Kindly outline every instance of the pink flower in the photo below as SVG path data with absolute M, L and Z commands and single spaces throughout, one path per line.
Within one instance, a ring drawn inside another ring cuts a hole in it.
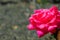
M 48 33 L 51 33 L 52 34 L 56 32 L 56 29 L 60 27 L 60 23 L 59 25 L 60 21 L 60 11 L 57 10 L 59 9 L 55 6 L 54 6 L 49 9 L 39 9 L 34 11 L 34 15 L 33 13 L 29 19 L 30 24 L 26 27 L 30 30 L 36 30 L 37 32 L 38 37 L 41 37 Z
M 32 30 L 36 28 L 31 24 L 30 24 L 26 27 L 30 30 Z
M 39 30 L 40 31 L 37 31 L 38 38 L 39 37 L 41 37 L 45 35 L 45 33 L 44 32 Z

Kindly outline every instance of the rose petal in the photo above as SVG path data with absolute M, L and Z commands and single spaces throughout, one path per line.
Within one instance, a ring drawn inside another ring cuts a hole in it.
M 52 33 L 54 33 L 57 27 L 56 25 L 52 26 L 49 26 L 48 31 Z
M 30 24 L 26 27 L 30 30 L 34 30 L 36 28 L 32 25 Z
M 45 35 L 46 34 L 42 31 L 37 31 L 37 34 L 39 38 Z

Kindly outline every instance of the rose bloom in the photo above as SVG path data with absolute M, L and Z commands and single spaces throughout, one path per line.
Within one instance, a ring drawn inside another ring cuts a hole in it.
M 36 30 L 38 37 L 41 37 L 48 33 L 52 33 L 51 34 L 55 33 L 57 28 L 60 28 L 59 25 L 60 27 L 59 22 L 60 24 L 60 12 L 59 12 L 57 7 L 55 6 L 54 6 L 49 9 L 42 9 L 34 10 L 34 15 L 33 13 L 29 19 L 29 23 L 31 23 L 26 27 L 30 30 Z

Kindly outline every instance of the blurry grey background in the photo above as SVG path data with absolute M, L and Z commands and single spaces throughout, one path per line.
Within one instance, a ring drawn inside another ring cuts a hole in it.
M 38 38 L 35 31 L 31 31 L 27 29 L 27 26 L 29 22 L 28 23 L 28 18 L 29 18 L 32 13 L 33 15 L 33 10 L 43 8 L 50 8 L 52 5 L 56 5 L 59 9 L 59 5 L 60 5 L 57 1 L 57 3 L 55 3 L 51 0 L 0 0 L 0 40 L 55 40 L 55 38 L 49 34 L 48 34 L 41 38 Z

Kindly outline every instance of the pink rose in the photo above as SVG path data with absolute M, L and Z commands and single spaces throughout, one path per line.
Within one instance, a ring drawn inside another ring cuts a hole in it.
M 60 21 L 60 11 L 57 10 L 59 9 L 55 6 L 54 6 L 49 9 L 39 9 L 34 11 L 34 15 L 33 13 L 29 19 L 30 24 L 26 27 L 30 30 L 36 30 L 37 32 L 38 37 L 41 37 L 48 33 L 51 33 L 52 34 L 56 32 L 56 29 L 60 27 L 60 23 L 59 25 Z

